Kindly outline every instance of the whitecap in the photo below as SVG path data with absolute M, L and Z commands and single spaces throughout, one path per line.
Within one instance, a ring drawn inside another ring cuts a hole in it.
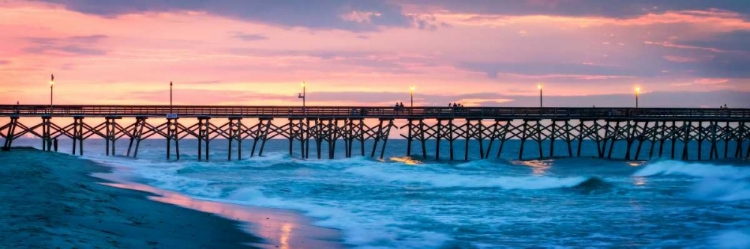
M 384 170 L 380 167 L 365 166 L 346 169 L 346 172 L 362 176 L 367 178 L 389 182 L 394 182 L 424 184 L 439 188 L 450 188 L 454 187 L 475 188 L 491 188 L 514 189 L 546 189 L 572 187 L 581 184 L 590 178 L 587 177 L 560 177 L 532 176 L 510 177 L 506 176 L 494 177 L 489 177 L 473 175 L 440 174 L 434 173 L 406 171 L 391 172 Z
M 711 177 L 731 179 L 750 178 L 750 168 L 727 166 L 709 164 L 699 163 L 691 163 L 675 161 L 660 161 L 648 165 L 644 168 L 636 172 L 633 176 L 645 176 L 668 175 L 679 175 L 695 177 Z

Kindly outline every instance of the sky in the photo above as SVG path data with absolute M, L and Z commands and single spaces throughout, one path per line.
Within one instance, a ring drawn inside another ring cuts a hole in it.
M 169 104 L 169 81 L 174 82 L 174 102 L 180 105 L 300 105 L 301 81 L 307 83 L 307 105 L 392 105 L 398 101 L 410 104 L 409 87 L 415 85 L 414 105 L 443 106 L 456 101 L 468 106 L 539 106 L 538 84 L 543 84 L 545 106 L 634 106 L 636 85 L 641 88 L 639 99 L 641 107 L 750 107 L 750 1 L 646 0 L 331 0 L 246 1 L 242 0 L 133 0 L 129 1 L 91 0 L 0 0 L 0 104 L 49 104 L 49 74 L 55 74 L 55 104 L 129 104 L 158 105 Z

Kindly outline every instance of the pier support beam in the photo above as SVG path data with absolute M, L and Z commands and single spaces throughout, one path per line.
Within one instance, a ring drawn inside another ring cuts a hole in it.
M 210 153 L 209 145 L 210 139 L 211 141 L 210 134 L 211 134 L 210 130 L 210 117 L 202 116 L 198 118 L 198 127 L 197 131 L 198 147 L 198 160 L 201 161 L 202 159 L 202 154 L 204 143 L 205 145 L 205 160 L 208 161 L 209 159 L 209 151 Z
M 146 124 L 146 121 L 147 117 L 139 116 L 140 117 L 136 117 L 136 122 L 134 123 L 132 132 L 128 135 L 130 135 L 130 141 L 126 156 L 130 156 L 131 149 L 133 146 L 135 141 L 135 147 L 133 151 L 133 157 L 137 159 L 137 155 L 140 143 L 143 138 L 143 130 Z
M 642 146 L 644 141 L 646 140 L 653 134 L 649 125 L 650 122 L 647 120 L 642 127 L 638 124 L 642 122 L 635 121 L 635 135 L 634 139 L 637 139 L 638 143 L 638 144 L 635 155 L 635 160 L 639 160 L 639 158 Z
M 473 138 L 478 141 L 479 145 L 480 158 L 484 158 L 484 147 L 483 143 L 484 135 L 484 127 L 480 119 L 466 119 L 466 123 L 464 125 L 463 133 L 465 140 L 465 151 L 464 160 L 468 162 L 469 154 L 469 144 Z
M 500 126 L 502 126 L 499 131 L 496 130 L 497 134 L 496 136 L 500 143 L 496 158 L 500 158 L 501 155 L 504 147 L 505 142 L 509 139 L 510 139 L 508 135 L 510 133 L 511 133 L 511 137 L 513 136 L 510 129 L 511 129 L 512 125 L 512 120 L 508 119 L 509 120 L 504 120 L 496 119 L 495 122 Z M 488 151 L 487 155 L 489 155 L 489 148 L 488 147 Z M 490 147 L 492 146 L 492 142 L 490 142 Z
M 262 156 L 263 154 L 264 148 L 267 141 L 273 137 L 270 135 L 271 131 L 272 124 L 273 118 L 267 117 L 261 117 L 259 120 L 259 129 L 263 129 L 260 132 L 261 145 L 260 147 L 259 154 L 257 155 Z
M 379 123 L 377 127 L 373 127 L 374 132 L 373 135 L 374 143 L 373 148 L 371 153 L 371 157 L 375 157 L 376 151 L 377 150 L 379 141 L 382 140 L 383 144 L 381 147 L 380 155 L 379 159 L 383 159 L 389 136 L 391 128 L 395 126 L 393 123 L 394 119 L 390 118 L 380 118 Z
M 542 139 L 543 137 L 542 126 L 539 119 L 523 119 L 524 124 L 520 127 L 521 129 L 521 144 L 519 152 L 519 160 L 523 160 L 523 154 L 525 147 L 526 141 L 530 138 L 536 140 L 538 144 L 539 152 L 539 158 L 542 159 L 544 158 L 543 152 Z
M 106 145 L 105 146 L 105 153 L 108 157 L 109 155 L 115 156 L 116 148 L 116 140 L 117 142 L 119 131 L 118 133 L 119 128 L 117 124 L 116 120 L 121 119 L 121 117 L 113 116 L 106 116 L 105 119 L 105 132 L 104 137 Z
M 3 127 L 7 129 L 7 132 L 2 136 L 5 138 L 5 142 L 3 147 L 2 150 L 5 151 L 10 151 L 13 142 L 15 138 L 15 132 L 18 125 L 18 116 L 11 116 L 9 124 Z
M 689 149 L 688 151 L 689 145 L 690 140 L 691 142 L 692 122 L 690 121 L 683 121 L 682 127 L 682 139 L 683 145 L 682 160 L 688 160 L 689 158 Z
M 178 118 L 167 118 L 166 129 L 167 152 L 166 157 L 168 161 L 170 159 L 171 151 L 171 144 L 174 140 L 176 159 L 178 160 L 180 159 L 179 144 L 179 135 L 178 128 L 179 130 Z
M 243 135 L 244 131 L 242 123 L 242 118 L 238 117 L 229 117 L 228 128 L 228 161 L 231 161 L 233 147 L 232 145 L 235 140 L 237 143 L 237 160 L 241 160 L 242 145 Z
M 71 139 L 72 137 L 72 154 L 75 155 L 76 153 L 76 148 L 77 144 L 80 146 L 79 151 L 79 155 L 83 155 L 83 142 L 84 138 L 83 133 L 83 117 L 81 116 L 74 116 L 74 122 L 72 127 L 73 129 Z
M 355 140 L 359 141 L 360 147 L 360 153 L 363 158 L 365 155 L 365 143 L 367 130 L 366 130 L 363 118 L 350 118 L 348 121 L 348 133 L 351 135 L 346 139 L 349 141 L 347 146 L 347 150 L 350 158 L 353 156 L 353 144 Z
M 296 139 L 300 141 L 300 146 L 301 158 L 305 158 L 304 153 L 305 149 L 304 138 L 306 130 L 304 126 L 304 119 L 300 117 L 293 118 L 289 118 L 288 130 L 289 148 L 289 152 L 291 157 L 293 154 L 293 145 Z
M 47 115 L 43 115 L 45 116 L 42 116 L 42 137 L 41 135 L 43 145 L 42 148 L 43 151 L 51 151 L 54 149 L 52 148 L 53 144 L 52 129 L 51 116 Z
M 747 131 L 745 126 L 745 122 L 741 121 L 738 124 L 737 128 L 735 130 L 737 131 L 735 137 L 736 145 L 735 154 L 735 158 L 742 158 L 743 156 L 743 145 L 746 135 Z

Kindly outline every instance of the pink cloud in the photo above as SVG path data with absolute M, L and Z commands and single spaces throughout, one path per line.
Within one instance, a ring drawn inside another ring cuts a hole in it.
M 710 85 L 721 84 L 729 82 L 729 79 L 715 78 L 704 78 L 700 79 L 697 79 L 693 81 L 693 83 L 703 85 Z

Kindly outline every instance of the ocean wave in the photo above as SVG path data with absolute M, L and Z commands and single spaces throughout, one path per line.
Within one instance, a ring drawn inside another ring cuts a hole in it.
M 591 177 L 585 181 L 575 186 L 571 187 L 574 191 L 585 194 L 598 194 L 610 192 L 615 189 L 614 185 L 601 179 L 597 177 Z
M 349 168 L 344 171 L 371 179 L 389 182 L 394 182 L 424 184 L 439 188 L 451 188 L 455 187 L 472 188 L 491 188 L 514 189 L 544 189 L 563 188 L 576 186 L 584 182 L 590 178 L 586 177 L 562 177 L 530 176 L 510 177 L 506 176 L 492 177 L 473 175 L 443 174 L 424 172 L 405 171 L 389 172 L 381 169 L 382 165 L 378 167 L 359 167 Z
M 691 187 L 690 197 L 696 199 L 714 201 L 735 201 L 750 200 L 750 182 L 743 180 L 727 180 L 716 178 L 706 178 Z
M 689 163 L 673 161 L 665 161 L 651 164 L 640 170 L 633 175 L 638 176 L 679 175 L 700 178 L 700 180 L 692 185 L 689 190 L 688 197 L 694 199 L 710 201 L 735 201 L 750 200 L 750 168 L 698 163 Z
M 697 163 L 690 163 L 675 161 L 660 161 L 648 165 L 634 174 L 636 176 L 676 175 L 709 178 L 707 177 L 730 179 L 737 179 L 750 178 L 750 168 Z
M 301 199 L 287 200 L 280 198 L 266 197 L 258 187 L 248 187 L 233 191 L 226 199 L 216 199 L 216 201 L 228 202 L 237 204 L 296 210 L 300 211 L 308 216 L 320 219 L 316 225 L 341 229 L 344 234 L 344 243 L 360 248 L 438 248 L 446 242 L 452 240 L 449 236 L 444 234 L 430 231 L 416 231 L 399 228 L 398 225 L 403 225 L 401 221 L 394 219 L 389 215 L 373 217 L 360 215 L 322 203 L 313 204 L 312 202 Z

